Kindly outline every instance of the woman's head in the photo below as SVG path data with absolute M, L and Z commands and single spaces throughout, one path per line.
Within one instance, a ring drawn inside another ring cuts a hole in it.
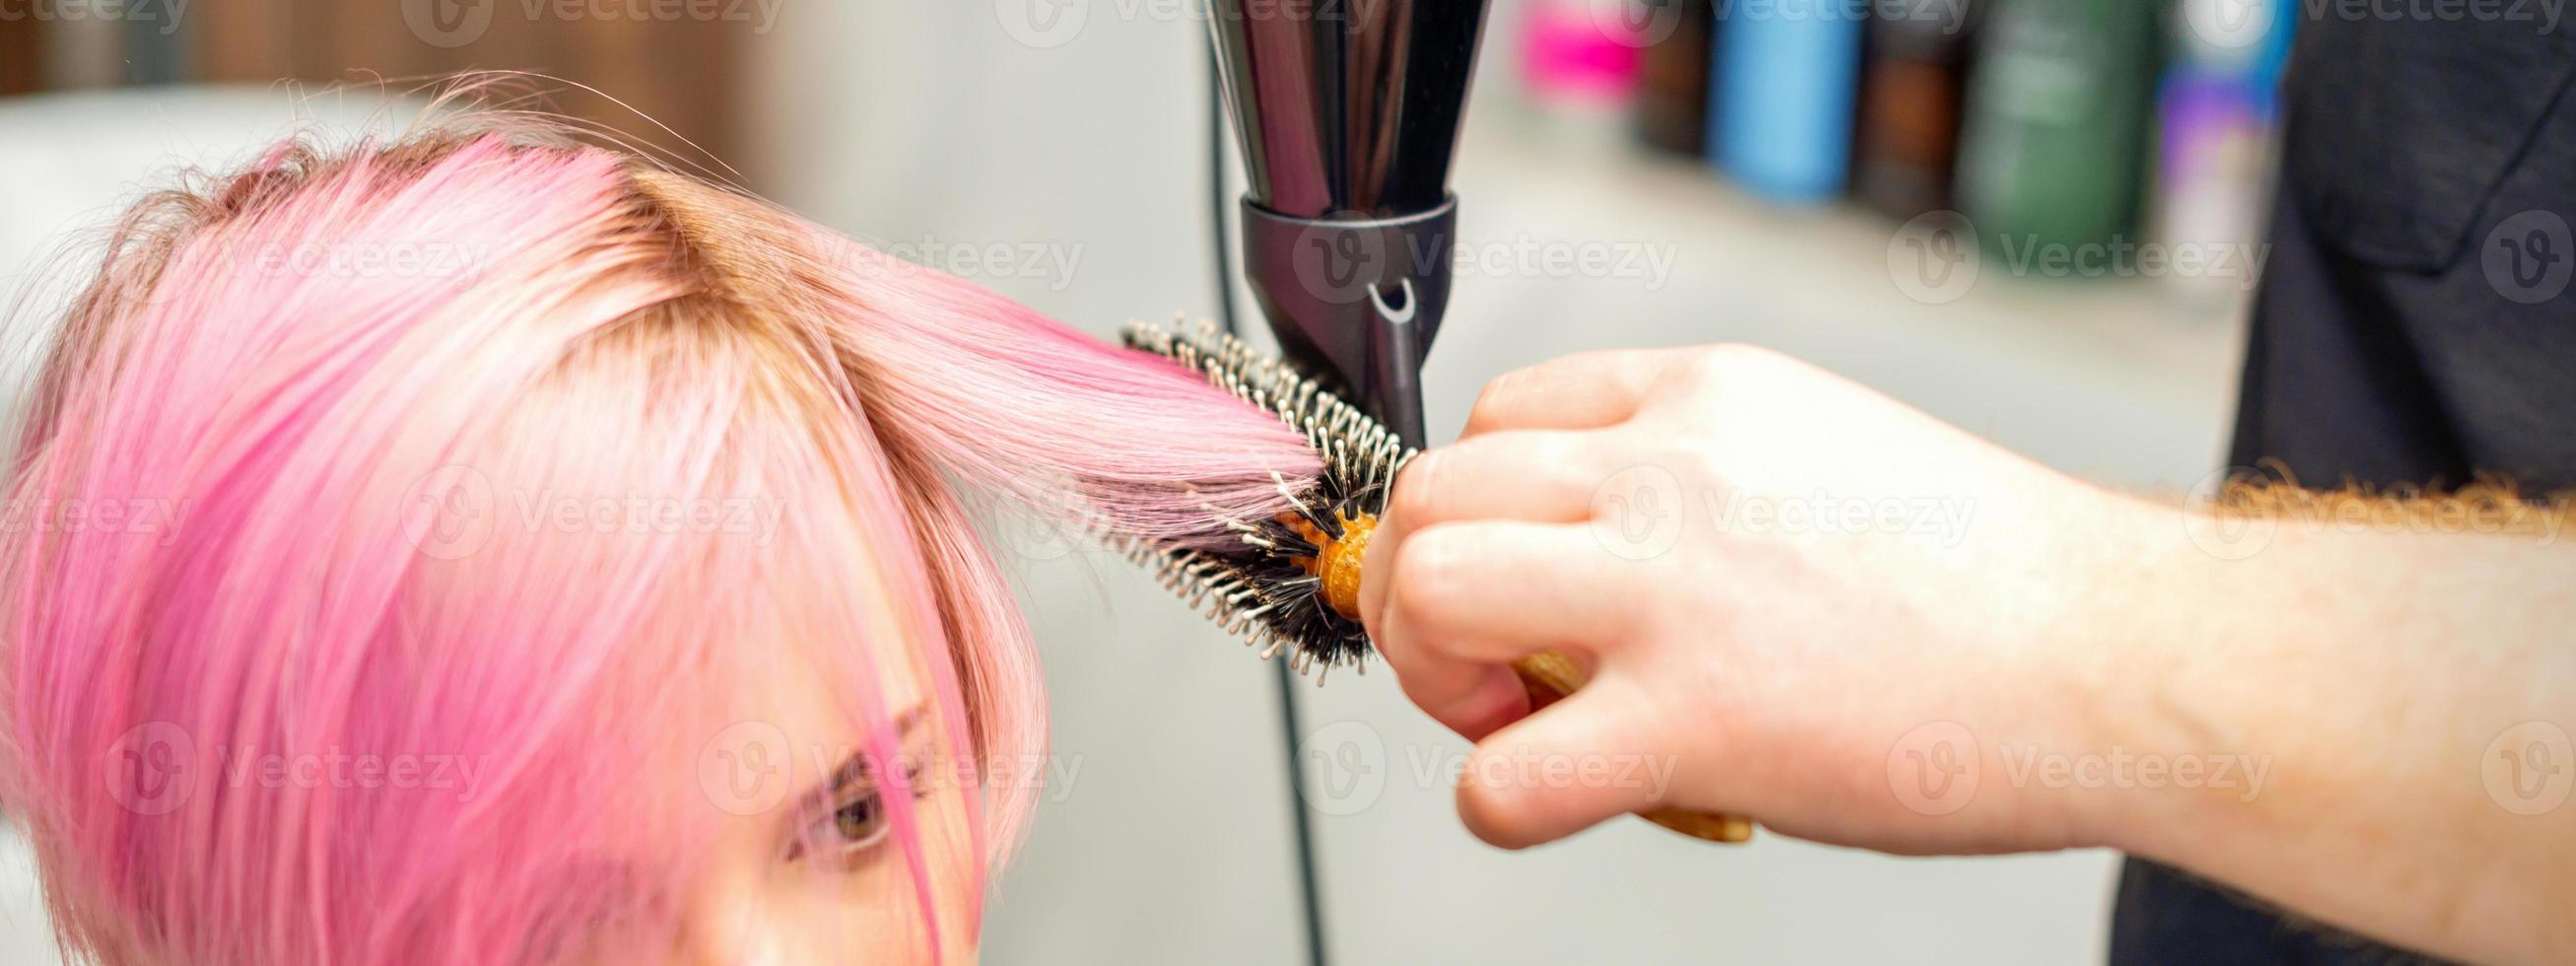
M 1312 473 L 1297 436 L 1171 367 L 1101 347 L 971 284 L 899 263 L 740 195 L 546 135 L 453 129 L 331 156 L 285 146 L 243 173 L 138 205 L 113 240 L 102 275 L 63 322 L 20 434 L 0 592 L 8 810 L 35 838 L 57 924 L 72 946 L 113 964 L 792 962 L 971 957 L 984 874 L 1021 827 L 1045 727 L 1035 663 L 1005 583 L 969 529 L 966 497 L 982 492 L 1038 500 L 1071 486 L 1126 530 L 1148 538 L 1199 513 L 1275 510 L 1269 472 Z

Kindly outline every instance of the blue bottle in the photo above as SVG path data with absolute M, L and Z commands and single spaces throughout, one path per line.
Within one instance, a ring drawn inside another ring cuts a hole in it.
M 1817 203 L 1837 197 L 1845 186 L 1851 151 L 1855 100 L 1865 19 L 1852 13 L 1867 5 L 1781 3 L 1736 5 L 1722 12 L 1712 80 L 1713 123 L 1709 150 L 1719 169 L 1758 196 L 1781 203 Z

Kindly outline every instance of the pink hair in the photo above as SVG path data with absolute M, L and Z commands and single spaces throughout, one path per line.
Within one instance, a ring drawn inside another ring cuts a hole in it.
M 544 132 L 450 130 L 327 157 L 284 145 L 245 173 L 138 205 L 115 235 L 99 278 L 64 320 L 20 433 L 10 526 L 0 542 L 0 761 L 7 806 L 32 837 L 65 948 L 110 966 L 258 966 L 539 963 L 614 931 L 665 937 L 714 815 L 699 787 L 660 780 L 721 717 L 728 682 L 794 660 L 819 664 L 876 762 L 900 753 L 874 668 L 890 660 L 926 665 L 941 731 L 973 761 L 1012 761 L 1043 753 L 1044 700 L 1024 624 L 968 521 L 969 500 L 1000 495 L 1050 511 L 1067 503 L 1125 535 L 1167 538 L 1212 512 L 1254 518 L 1286 509 L 1269 473 L 1311 478 L 1316 459 L 1292 431 L 1162 360 L 1104 346 L 968 282 L 893 260 L 756 201 Z M 489 762 L 471 798 L 332 783 L 271 787 L 227 773 L 216 749 L 322 756 L 446 754 Z M 754 502 L 782 513 L 774 540 L 691 527 L 514 526 L 510 493 Z M 1032 788 L 982 772 L 984 795 L 969 795 L 973 897 L 1025 823 Z M 885 795 L 935 957 L 943 910 L 935 900 L 910 795 Z M 146 758 L 181 769 L 145 786 Z

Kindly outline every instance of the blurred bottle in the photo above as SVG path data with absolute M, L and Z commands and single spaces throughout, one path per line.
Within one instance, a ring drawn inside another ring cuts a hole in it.
M 2167 287 L 2188 309 L 2203 312 L 2221 311 L 2240 302 L 2254 285 L 2252 247 L 2261 241 L 2277 144 L 2277 87 L 2295 22 L 2288 0 L 2180 0 L 2174 6 L 2176 53 L 2160 90 L 2161 147 L 2153 205 L 2154 237 L 2179 258 L 2189 257 L 2198 270 L 2175 269 L 2166 276 Z
M 1638 136 L 1643 143 L 1659 150 L 1694 157 L 1706 155 L 1715 18 L 1713 0 L 1635 0 L 1646 18 L 1636 109 Z
M 1711 151 L 1719 168 L 1753 193 L 1775 201 L 1794 203 L 1820 202 L 1839 195 L 1847 180 L 1860 52 L 1867 5 L 1826 0 L 1787 0 L 1775 3 L 1729 3 L 1719 11 L 1712 96 L 1714 108 Z
M 1529 0 L 1522 26 L 1519 60 L 1524 93 L 1534 118 L 1553 145 L 1586 148 L 1614 148 L 1626 145 L 1639 79 L 1640 52 L 1646 43 L 1636 20 L 1626 9 L 1627 0 Z
M 2067 253 L 2118 240 L 2134 221 L 2159 44 L 2158 4 L 2137 0 L 1988 0 L 1983 8 L 1961 137 L 1956 199 L 1986 242 L 2000 245 L 2009 265 L 2037 273 L 2058 272 Z
M 1969 0 L 1880 0 L 1875 5 L 1868 32 L 1868 53 L 1860 96 L 1853 192 L 1865 205 L 1901 220 L 1952 207 L 1950 192 L 1955 172 L 1974 4 Z

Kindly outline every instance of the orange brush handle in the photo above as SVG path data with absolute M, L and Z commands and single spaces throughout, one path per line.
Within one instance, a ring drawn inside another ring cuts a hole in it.
M 1563 655 L 1553 652 L 1542 652 L 1513 662 L 1512 666 L 1529 692 L 1534 710 L 1572 694 L 1589 679 L 1580 665 Z M 1751 837 L 1755 825 L 1748 819 L 1734 816 L 1695 812 L 1679 809 L 1659 809 L 1639 814 L 1658 825 L 1687 836 L 1720 843 L 1743 843 Z

